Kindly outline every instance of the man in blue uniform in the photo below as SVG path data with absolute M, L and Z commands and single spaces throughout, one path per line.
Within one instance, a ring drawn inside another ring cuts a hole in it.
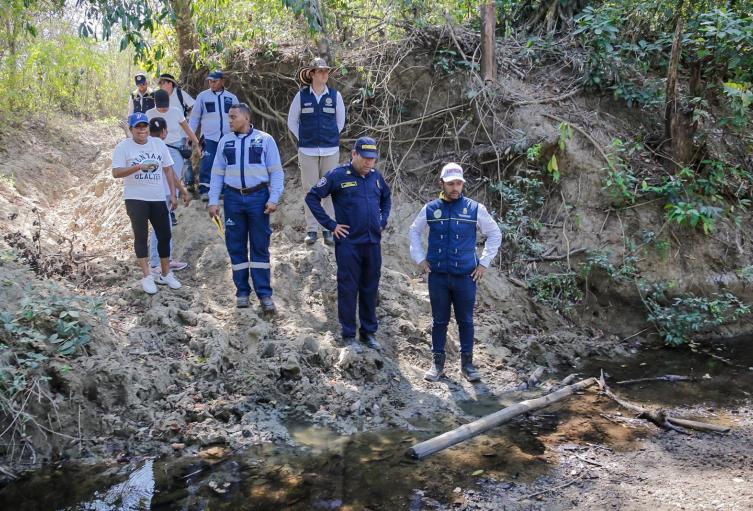
M 343 346 L 355 344 L 356 326 L 356 303 L 360 322 L 360 340 L 372 349 L 379 350 L 380 346 L 375 336 L 378 325 L 376 314 L 377 293 L 381 271 L 381 234 L 387 224 L 391 208 L 391 192 L 380 172 L 374 168 L 378 154 L 376 143 L 372 138 L 361 137 L 356 142 L 351 154 L 351 161 L 328 172 L 307 194 L 306 203 L 319 223 L 334 234 L 338 290 L 338 318 L 341 326 Z M 330 195 L 333 200 L 335 219 L 331 218 L 322 207 L 321 200 Z
M 302 69 L 300 76 L 305 85 L 296 95 L 291 103 L 288 115 L 288 128 L 298 141 L 298 161 L 301 174 L 301 182 L 304 193 L 317 183 L 326 173 L 339 165 L 339 148 L 340 134 L 344 127 L 346 119 L 345 105 L 341 94 L 327 85 L 331 69 L 322 58 L 315 58 L 310 67 Z M 319 227 L 315 218 L 308 207 L 304 206 L 304 214 L 307 234 L 303 242 L 310 245 L 315 243 Z M 329 216 L 333 216 L 332 201 L 328 198 L 323 201 L 323 207 Z M 332 245 L 332 233 L 325 229 L 322 234 L 325 244 Z
M 270 135 L 251 126 L 251 111 L 245 103 L 231 106 L 229 113 L 231 131 L 220 139 L 211 174 L 208 212 L 211 217 L 218 217 L 220 194 L 224 193 L 225 233 L 226 244 L 231 261 L 234 281 L 236 287 L 237 307 L 248 308 L 251 289 L 249 282 L 249 272 L 257 296 L 264 312 L 273 314 L 276 310 L 272 295 L 269 248 L 271 231 L 269 215 L 275 211 L 284 189 L 284 174 L 277 145 Z
M 458 325 L 461 356 L 461 373 L 468 381 L 475 382 L 480 381 L 480 375 L 473 365 L 473 346 L 474 338 L 473 309 L 475 304 L 476 284 L 482 277 L 500 247 L 502 238 L 499 227 L 484 206 L 463 195 L 464 177 L 462 167 L 454 162 L 443 166 L 440 177 L 442 191 L 439 198 L 425 205 L 418 214 L 410 228 L 410 250 L 412 258 L 428 275 L 428 284 L 432 315 L 432 341 L 433 365 L 424 376 L 425 380 L 436 381 L 443 375 L 445 360 L 445 347 L 451 308 L 454 308 L 455 318 Z M 480 259 L 476 253 L 477 227 L 487 239 Z M 422 235 L 428 229 L 428 250 L 423 250 Z
M 197 97 L 190 115 L 189 125 L 195 133 L 200 126 L 205 142 L 205 150 L 201 162 L 199 181 L 199 190 L 202 200 L 207 200 L 212 167 L 220 138 L 230 132 L 229 113 L 231 107 L 239 103 L 238 98 L 232 93 L 224 88 L 224 75 L 222 71 L 216 70 L 208 74 L 209 89 L 202 91 Z

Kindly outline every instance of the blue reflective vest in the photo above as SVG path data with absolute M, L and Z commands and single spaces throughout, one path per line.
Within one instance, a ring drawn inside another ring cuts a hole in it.
M 334 88 L 329 88 L 327 93 L 322 96 L 318 103 L 310 87 L 306 87 L 300 90 L 300 98 L 301 106 L 298 144 L 300 148 L 321 148 L 338 147 L 340 135 L 336 119 L 337 97 L 338 92 Z
M 426 217 L 429 228 L 427 258 L 432 272 L 462 275 L 470 274 L 478 264 L 476 252 L 477 226 L 478 203 L 462 195 L 457 201 L 449 202 L 440 198 L 429 203 L 426 207 Z

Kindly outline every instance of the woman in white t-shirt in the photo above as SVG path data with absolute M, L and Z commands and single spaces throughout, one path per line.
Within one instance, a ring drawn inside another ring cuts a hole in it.
M 112 166 L 112 177 L 124 179 L 124 195 L 127 214 L 131 220 L 134 237 L 134 246 L 138 263 L 143 273 L 142 286 L 145 292 L 152 294 L 157 292 L 156 284 L 166 284 L 172 289 L 179 289 L 181 284 L 170 270 L 169 263 L 171 231 L 168 206 L 165 201 L 164 182 L 166 178 L 162 168 L 172 168 L 173 161 L 167 147 L 161 139 L 149 137 L 149 121 L 145 113 L 133 113 L 128 119 L 132 137 L 121 141 L 114 150 Z M 158 254 L 160 258 L 161 274 L 155 278 L 149 270 L 148 258 L 148 226 L 150 222 L 156 233 Z M 167 180 L 171 210 L 177 207 L 175 188 L 171 180 Z

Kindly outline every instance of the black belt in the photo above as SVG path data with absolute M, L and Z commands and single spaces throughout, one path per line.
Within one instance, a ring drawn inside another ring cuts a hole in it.
M 268 183 L 265 182 L 255 186 L 246 188 L 235 188 L 225 184 L 225 188 L 239 193 L 242 195 L 247 195 L 251 194 L 268 187 Z

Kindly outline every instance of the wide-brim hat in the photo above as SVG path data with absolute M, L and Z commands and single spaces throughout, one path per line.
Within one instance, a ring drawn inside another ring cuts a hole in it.
M 322 69 L 335 70 L 335 68 L 330 67 L 323 58 L 316 58 L 312 60 L 310 65 L 303 68 L 298 72 L 298 77 L 299 81 L 306 85 L 310 85 L 312 82 L 312 72 L 318 69 Z
M 179 87 L 179 84 L 172 74 L 165 73 L 161 74 L 160 74 L 158 78 L 158 82 L 163 81 L 167 81 L 171 82 L 177 87 Z

